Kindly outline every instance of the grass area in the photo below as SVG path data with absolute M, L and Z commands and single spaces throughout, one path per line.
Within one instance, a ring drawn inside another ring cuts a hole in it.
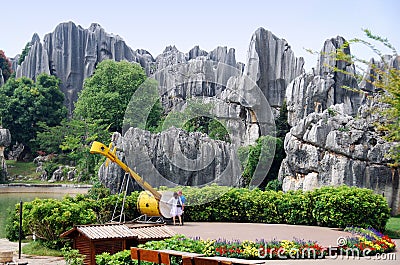
M 44 246 L 38 241 L 31 241 L 26 245 L 22 247 L 22 252 L 23 254 L 41 256 L 55 256 L 59 257 L 63 256 L 62 253 L 62 251 L 58 250 L 50 249 Z
M 396 239 L 400 239 L 400 215 L 396 215 L 398 216 L 392 217 L 390 218 L 386 226 L 386 231 L 385 231 L 388 235 L 390 237 Z
M 40 173 L 36 173 L 36 165 L 32 162 L 25 162 L 10 160 L 6 160 L 8 175 L 13 177 L 14 176 L 29 176 L 33 178 L 38 178 L 40 175 Z

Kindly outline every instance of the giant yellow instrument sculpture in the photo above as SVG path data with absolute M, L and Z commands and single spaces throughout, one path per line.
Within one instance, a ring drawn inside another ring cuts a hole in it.
M 145 181 L 134 171 L 130 168 L 117 157 L 116 153 L 117 147 L 112 148 L 112 142 L 108 147 L 102 143 L 96 141 L 91 145 L 90 153 L 95 154 L 101 154 L 107 158 L 106 165 L 107 167 L 110 160 L 118 165 L 134 179 L 145 191 L 141 192 L 138 198 L 137 206 L 141 214 L 147 216 L 154 217 L 158 217 L 171 218 L 170 211 L 171 205 L 167 203 L 174 193 L 170 191 L 159 192 L 153 188 L 150 184 Z

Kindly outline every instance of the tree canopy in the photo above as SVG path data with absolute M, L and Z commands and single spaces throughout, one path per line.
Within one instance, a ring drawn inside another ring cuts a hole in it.
M 17 79 L 9 79 L 7 83 L 0 88 L 0 114 L 4 126 L 10 130 L 13 140 L 23 144 L 32 150 L 35 147 L 33 142 L 39 129 L 39 123 L 43 123 L 49 126 L 57 126 L 66 116 L 67 111 L 64 105 L 64 95 L 59 88 L 59 81 L 56 77 L 45 74 L 41 74 L 37 78 L 36 82 L 28 78 L 24 77 Z
M 12 73 L 12 68 L 11 63 L 7 57 L 6 56 L 3 50 L 0 50 L 0 69 L 2 70 L 2 74 L 5 82 L 8 80 Z
M 101 125 L 109 125 L 111 131 L 121 131 L 126 108 L 132 96 L 138 87 L 143 83 L 146 78 L 145 72 L 140 65 L 124 61 L 118 62 L 110 60 L 105 60 L 98 64 L 93 75 L 85 80 L 84 87 L 79 96 L 79 98 L 75 105 L 74 117 L 80 119 L 84 119 L 88 121 L 94 121 Z

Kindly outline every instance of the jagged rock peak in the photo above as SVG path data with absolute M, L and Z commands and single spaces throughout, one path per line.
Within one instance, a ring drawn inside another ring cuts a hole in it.
M 40 43 L 40 38 L 38 34 L 36 33 L 34 33 L 32 37 L 31 42 L 30 41 L 31 45 L 32 45 L 37 42 Z
M 355 115 L 360 105 L 363 101 L 363 97 L 359 94 L 343 87 L 348 87 L 358 89 L 357 80 L 350 75 L 340 72 L 335 71 L 335 67 L 349 73 L 355 73 L 354 65 L 350 65 L 342 61 L 337 61 L 334 55 L 337 48 L 341 47 L 346 41 L 343 37 L 338 36 L 325 41 L 318 60 L 317 69 L 310 73 L 304 73 L 293 80 L 286 88 L 286 99 L 288 111 L 288 121 L 291 126 L 298 124 L 300 120 L 305 118 L 312 113 L 320 113 L 332 106 L 336 104 L 342 104 L 343 113 L 349 115 Z M 350 48 L 345 48 L 344 52 L 350 55 Z
M 97 23 L 92 23 L 89 28 L 89 30 L 93 32 L 97 30 L 98 29 L 102 29 L 101 25 Z
M 337 49 L 343 47 L 344 54 L 351 55 L 350 46 L 344 47 L 342 46 L 347 42 L 342 36 L 337 36 L 334 38 L 330 38 L 325 41 L 318 60 L 317 69 L 317 74 L 322 76 L 333 72 L 333 67 L 337 67 L 342 70 L 346 70 L 351 73 L 355 73 L 354 67 L 351 67 L 347 69 L 345 68 L 351 65 L 343 61 L 336 61 L 334 55 Z
M 187 56 L 188 60 L 190 60 L 196 58 L 200 56 L 207 56 L 208 54 L 207 52 L 201 49 L 200 48 L 197 44 L 196 46 L 195 46 L 188 52 Z
M 78 93 L 82 90 L 83 84 L 83 80 L 93 74 L 96 64 L 106 59 L 111 59 L 117 61 L 123 60 L 140 63 L 148 74 L 150 71 L 150 66 L 154 60 L 148 53 L 143 55 L 132 50 L 120 36 L 107 33 L 99 24 L 93 23 L 88 30 L 76 25 L 71 21 L 58 24 L 54 31 L 45 35 L 42 44 L 39 39 L 34 36 L 35 41 L 21 66 L 18 66 L 16 73 L 17 77 L 25 76 L 34 79 L 43 72 L 57 76 L 61 81 L 60 86 L 61 90 L 66 96 L 66 104 L 70 114 L 74 107 L 74 103 L 78 97 Z
M 169 45 L 168 47 L 167 45 L 163 52 L 164 53 L 176 52 L 180 52 L 176 47 L 175 45 Z
M 279 38 L 269 31 L 263 28 L 258 28 L 252 36 L 249 47 L 244 72 L 248 77 L 256 82 L 258 86 L 265 96 L 269 103 L 272 107 L 279 108 L 283 104 L 285 96 L 285 91 L 288 84 L 296 77 L 304 72 L 304 60 L 302 57 L 296 58 L 287 41 Z

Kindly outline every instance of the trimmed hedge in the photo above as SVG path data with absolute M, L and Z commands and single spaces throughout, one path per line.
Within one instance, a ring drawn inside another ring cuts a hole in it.
M 250 190 L 242 188 L 231 188 L 215 186 L 200 188 L 187 187 L 182 189 L 187 199 L 188 206 L 185 211 L 185 220 L 190 221 L 207 221 L 240 222 L 279 223 L 301 225 L 315 225 L 344 228 L 348 226 L 373 227 L 379 230 L 384 230 L 386 223 L 390 217 L 390 209 L 385 198 L 368 189 L 344 186 L 338 187 L 325 187 L 306 192 L 298 191 L 290 191 L 286 193 L 273 191 Z M 207 198 L 217 198 L 208 202 Z

